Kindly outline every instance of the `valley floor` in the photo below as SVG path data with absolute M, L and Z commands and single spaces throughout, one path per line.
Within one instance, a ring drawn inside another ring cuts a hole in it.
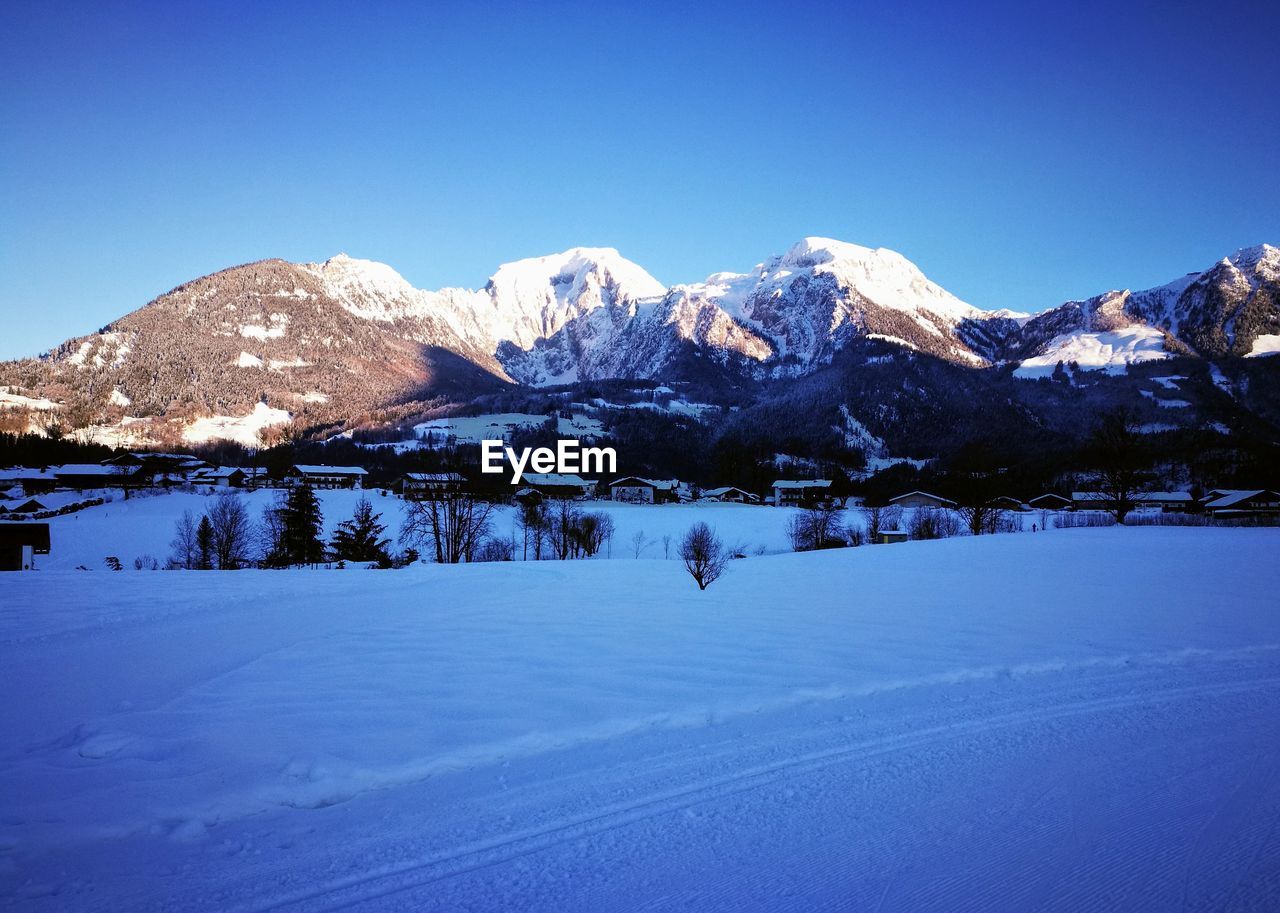
M 85 572 L 49 570 L 0 578 L 0 906 L 33 911 L 610 910 L 1274 910 L 1280 907 L 1280 632 L 1275 574 L 1280 529 L 1108 528 L 947 540 L 735 560 L 722 580 L 700 593 L 677 561 L 645 559 L 414 567 L 401 571 Z

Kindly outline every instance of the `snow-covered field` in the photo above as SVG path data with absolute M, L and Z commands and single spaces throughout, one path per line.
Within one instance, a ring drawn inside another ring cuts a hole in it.
M 0 579 L 0 898 L 28 910 L 985 910 L 1278 910 L 1280 903 L 1280 631 L 1274 574 L 1280 531 L 1269 529 L 1108 528 L 962 539 L 735 560 L 722 580 L 700 593 L 676 561 L 632 560 L 420 566 L 401 571 L 84 572 L 47 570 Z M 126 511 L 156 509 L 159 499 L 131 501 Z

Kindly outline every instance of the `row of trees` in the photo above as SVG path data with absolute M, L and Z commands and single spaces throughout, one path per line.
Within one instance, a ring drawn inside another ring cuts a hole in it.
M 328 544 L 323 540 L 323 518 L 317 496 L 309 486 L 300 486 L 289 491 L 278 504 L 266 510 L 255 525 L 241 497 L 229 492 L 215 497 L 210 508 L 198 518 L 188 509 L 177 522 L 169 567 L 198 570 L 232 570 L 248 566 L 281 567 L 313 565 L 328 561 L 376 562 L 381 566 L 391 566 L 390 540 L 384 537 L 385 526 L 367 498 L 360 499 L 351 518 L 340 523 Z

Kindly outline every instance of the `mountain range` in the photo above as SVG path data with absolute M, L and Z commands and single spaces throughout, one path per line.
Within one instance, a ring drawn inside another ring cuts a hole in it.
M 1244 249 L 1156 289 L 1108 292 L 1032 314 L 985 310 L 957 299 L 896 252 L 810 236 L 745 272 L 716 272 L 702 282 L 668 287 L 611 248 L 580 248 L 500 266 L 482 289 L 417 290 L 388 265 L 340 254 L 318 264 L 265 260 L 224 270 L 183 284 L 92 334 L 68 340 L 40 357 L 0 363 L 0 403 L 7 426 L 83 428 L 103 439 L 163 442 L 229 437 L 251 442 L 273 428 L 350 428 L 517 387 L 542 388 L 621 378 L 718 388 L 780 389 L 832 368 L 844 353 L 873 342 L 893 356 L 1030 379 L 1052 375 L 1060 365 L 1123 374 L 1126 366 L 1174 357 L 1213 362 L 1280 352 L 1280 249 L 1266 244 Z

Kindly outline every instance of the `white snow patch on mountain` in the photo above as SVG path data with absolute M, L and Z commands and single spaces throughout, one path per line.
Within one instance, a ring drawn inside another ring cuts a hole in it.
M 256 446 L 260 443 L 259 432 L 264 428 L 288 422 L 292 415 L 284 410 L 270 407 L 260 401 L 249 415 L 241 416 L 226 416 L 218 415 L 197 419 L 184 429 L 183 436 L 188 443 L 203 443 L 215 440 L 232 440 L 247 446 Z
M 1129 364 L 1167 358 L 1171 355 L 1164 350 L 1164 334 L 1159 330 L 1145 326 L 1132 326 L 1104 332 L 1088 332 L 1064 334 L 1051 340 L 1043 354 L 1024 360 L 1014 373 L 1018 376 L 1031 377 L 1047 376 L 1052 373 L 1059 361 L 1066 363 L 1076 362 L 1082 369 L 1103 369 L 1113 372 L 1121 372 Z
M 261 369 L 264 365 L 262 359 L 248 352 L 241 351 L 236 362 L 236 366 L 240 368 Z
M 1280 354 L 1280 334 L 1266 334 L 1256 337 L 1250 350 L 1246 357 L 1259 357 Z
M 26 408 L 39 411 L 50 411 L 60 408 L 59 404 L 45 398 L 34 398 L 8 392 L 0 388 L 0 408 Z
M 262 340 L 280 338 L 286 334 L 286 329 L 290 319 L 287 314 L 279 313 L 271 313 L 266 325 L 258 324 L 247 324 L 239 327 L 239 334 L 244 337 Z

